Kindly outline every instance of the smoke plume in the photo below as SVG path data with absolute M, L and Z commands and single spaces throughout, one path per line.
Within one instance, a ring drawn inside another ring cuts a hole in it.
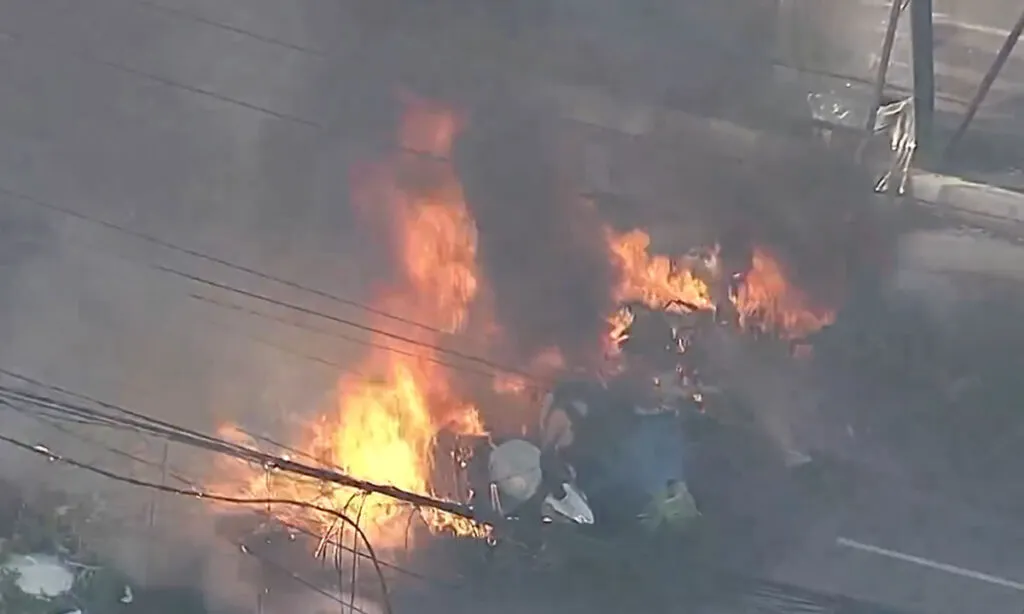
M 845 301 L 851 284 L 860 276 L 886 268 L 895 250 L 895 235 L 881 219 L 870 190 L 871 180 L 867 173 L 835 154 L 807 142 L 796 147 L 782 141 L 769 153 L 752 153 L 751 158 L 739 165 L 709 146 L 703 150 L 710 154 L 699 160 L 689 154 L 676 166 L 692 192 L 688 215 L 714 231 L 722 246 L 723 263 L 728 271 L 741 272 L 748 270 L 753 248 L 760 247 L 781 263 L 790 282 L 808 295 L 813 304 L 834 309 Z
M 614 271 L 608 260 L 599 215 L 565 185 L 559 175 L 558 145 L 550 139 L 543 120 L 529 110 L 496 103 L 478 111 L 457 147 L 456 163 L 469 206 L 478 226 L 481 257 L 493 288 L 497 317 L 506 332 L 514 359 L 528 360 L 546 348 L 557 345 L 571 364 L 583 362 L 595 355 L 605 318 L 612 305 L 611 291 Z

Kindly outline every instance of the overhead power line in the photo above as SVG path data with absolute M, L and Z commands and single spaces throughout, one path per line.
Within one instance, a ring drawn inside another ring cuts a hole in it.
M 52 419 L 37 415 L 33 412 L 17 406 L 5 400 L 0 400 L 1 405 L 37 421 L 63 435 L 111 454 L 153 469 L 166 470 L 166 475 L 197 493 L 204 494 L 209 491 L 199 482 L 164 464 L 117 447 L 109 445 L 76 430 L 67 427 Z M 459 588 L 449 581 L 431 577 L 381 559 L 380 565 L 399 574 L 428 583 L 448 588 Z M 243 431 L 245 435 L 261 440 L 290 452 L 315 460 L 309 455 L 270 438 Z M 309 529 L 276 517 L 274 520 L 284 527 L 315 539 L 323 538 Z M 360 558 L 369 559 L 370 554 L 346 545 L 335 539 L 329 539 L 328 543 L 332 546 Z
M 201 294 L 191 293 L 190 298 L 221 308 L 318 334 L 328 335 L 350 343 L 374 348 L 420 360 L 455 370 L 488 378 L 492 378 L 507 371 L 498 369 L 488 370 L 474 368 L 468 365 L 460 364 L 385 344 L 343 333 L 339 331 L 307 324 Z M 350 368 L 322 358 L 303 355 L 307 359 L 344 369 Z M 425 342 L 421 347 L 426 346 L 444 354 L 446 348 Z M 292 349 L 277 348 L 287 352 L 294 353 Z M 259 338 L 260 342 L 269 343 Z
M 67 216 L 123 234 L 162 248 L 215 264 L 293 289 L 313 295 L 393 321 L 438 334 L 445 334 L 441 329 L 373 307 L 364 303 L 329 292 L 308 286 L 206 253 L 179 245 L 165 239 L 71 209 L 59 205 L 0 185 L 0 192 L 28 204 Z
M 502 372 L 519 376 L 525 379 L 531 379 L 530 375 L 518 369 L 501 365 L 491 360 L 386 330 L 329 314 L 262 294 L 242 289 L 197 275 L 188 273 L 157 264 L 153 269 L 166 273 L 206 286 L 307 315 L 324 319 L 338 324 L 412 345 L 436 351 Z
M 455 369 L 492 377 L 498 373 L 513 374 L 528 383 L 544 384 L 522 369 L 500 364 L 487 358 L 441 346 L 436 343 L 424 341 L 285 301 L 162 265 L 153 265 L 154 269 L 214 288 L 308 315 L 325 319 L 338 324 L 444 354 L 492 369 L 494 374 L 413 353 L 404 352 L 397 348 L 349 336 L 335 335 L 350 342 L 377 347 L 390 352 L 409 355 Z M 207 254 L 125 226 L 73 210 L 0 185 L 0 193 L 32 205 L 139 239 L 150 244 L 234 270 L 299 291 L 304 292 L 396 322 L 443 336 L 450 334 L 444 330 L 367 305 L 361 302 L 305 285 L 212 255 Z M 211 303 L 217 299 L 193 296 Z
M 308 477 L 319 481 L 332 483 L 358 490 L 381 495 L 418 507 L 431 508 L 474 521 L 486 521 L 469 506 L 355 478 L 337 470 L 310 466 L 291 459 L 269 454 L 212 436 L 154 419 L 150 419 L 112 404 L 102 403 L 108 410 L 113 408 L 127 417 L 11 388 L 7 386 L 0 386 L 0 398 L 9 401 L 21 402 L 26 405 L 42 407 L 59 415 L 69 415 L 74 418 L 83 419 L 95 418 L 98 425 L 112 425 L 221 454 L 259 465 L 269 470 L 278 470 Z M 0 368 L 0 372 L 27 381 L 36 381 Z M 82 397 L 68 391 L 64 394 Z

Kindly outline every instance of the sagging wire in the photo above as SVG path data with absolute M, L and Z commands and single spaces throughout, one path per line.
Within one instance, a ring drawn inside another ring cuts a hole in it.
M 259 461 L 260 454 L 248 449 L 217 438 L 145 417 L 139 419 L 118 417 L 98 410 L 53 399 L 0 385 L 0 398 L 22 402 L 26 406 L 42 407 L 57 413 L 43 415 L 47 417 L 60 420 L 69 415 L 76 420 L 84 419 L 86 425 L 101 426 L 119 430 L 128 430 L 190 445 L 252 461 Z M 264 465 L 273 460 L 270 456 L 270 460 L 262 460 Z
M 106 220 L 83 213 L 0 185 L 0 192 L 27 204 L 67 216 L 136 238 L 146 243 L 243 273 L 346 306 L 351 307 L 399 323 L 439 335 L 447 335 L 446 331 L 366 304 L 346 297 L 308 286 L 206 253 L 179 245 L 167 240 Z M 328 319 L 337 323 L 454 356 L 464 360 L 486 366 L 494 370 L 491 377 L 499 373 L 514 374 L 528 382 L 536 381 L 535 377 L 524 373 L 519 369 L 500 365 L 488 359 L 426 342 L 420 341 L 350 320 L 339 318 L 314 310 L 259 295 L 167 267 L 156 265 L 151 268 L 182 277 L 230 292 L 240 293 L 253 299 L 267 301 L 302 311 L 308 314 Z M 439 363 L 454 369 L 470 371 L 466 366 Z M 385 351 L 396 352 L 397 348 L 384 346 Z M 357 340 L 353 338 L 349 341 L 366 344 L 366 340 Z M 414 355 L 425 360 L 430 357 Z
M 8 401 L 0 399 L 0 404 L 20 414 L 35 420 L 65 435 L 113 454 L 152 468 L 162 468 L 161 464 L 115 447 L 109 446 L 95 439 L 69 429 L 54 421 L 67 422 L 67 419 L 36 415 L 33 411 L 16 406 Z M 330 541 L 331 534 L 337 526 L 337 521 L 331 525 L 331 533 L 317 534 L 302 526 L 288 522 L 279 518 L 273 518 L 276 522 L 289 529 L 319 540 L 314 556 L 321 556 L 328 545 L 338 548 L 359 558 L 368 558 L 367 554 L 354 550 L 339 541 Z M 403 567 L 380 560 L 381 566 L 402 575 L 428 583 L 453 589 L 459 586 L 449 581 L 430 577 Z M 168 476 L 201 494 L 205 490 L 199 483 L 172 469 L 168 471 Z M 275 443 L 272 439 L 253 435 L 242 431 L 247 435 L 265 440 L 269 443 Z M 357 492 L 350 497 L 349 502 L 362 493 Z M 415 515 L 410 514 L 410 525 Z
M 352 580 L 350 584 L 351 597 L 349 605 L 354 605 L 356 594 L 355 577 L 358 559 L 359 546 L 357 536 L 353 535 L 352 551 Z M 335 570 L 338 575 L 338 581 L 339 591 L 344 587 L 342 554 L 346 551 L 337 546 L 333 553 L 333 561 Z M 349 497 L 342 509 L 343 513 L 347 515 L 350 507 L 356 498 L 361 498 L 361 503 L 356 521 L 358 523 L 362 523 L 362 510 L 369 492 L 356 492 Z M 330 533 L 336 529 L 338 533 L 337 543 L 343 545 L 345 540 L 345 532 L 343 526 L 338 527 L 335 521 L 325 534 L 325 543 L 329 543 Z M 345 612 L 345 603 L 342 601 L 342 614 Z
M 36 407 L 32 412 L 42 418 L 86 426 L 96 426 L 109 428 L 115 430 L 122 430 L 124 425 L 113 419 L 107 419 L 101 415 L 94 415 L 63 407 L 57 401 L 49 402 L 36 397 L 27 395 L 22 391 L 11 389 L 6 389 L 0 386 L 0 397 L 8 405 L 13 408 L 12 401 Z M 21 408 L 23 413 L 29 410 Z
M 353 604 L 348 604 L 339 596 L 335 595 L 287 568 L 283 565 L 272 560 L 267 557 L 261 556 L 244 544 L 239 542 L 231 541 L 242 553 L 254 558 L 264 565 L 271 568 L 280 573 L 284 574 L 297 583 L 337 603 L 342 607 L 343 611 L 346 607 L 356 614 L 371 614 L 368 611 Z
M 151 489 L 161 492 L 232 504 L 261 506 L 270 505 L 285 505 L 306 508 L 330 515 L 342 524 L 350 527 L 362 545 L 366 550 L 379 581 L 385 614 L 393 614 L 387 583 L 378 557 L 368 537 L 355 521 L 342 512 L 311 503 L 289 499 L 277 498 L 254 498 L 236 497 L 205 492 L 196 492 L 126 476 L 58 454 L 41 444 L 32 445 L 0 433 L 0 441 L 7 443 L 19 449 L 45 457 L 49 461 L 80 469 L 123 484 Z
M 317 480 L 383 495 L 416 506 L 430 507 L 463 518 L 480 521 L 473 509 L 463 504 L 406 491 L 392 486 L 379 484 L 355 478 L 339 471 L 309 466 L 290 459 L 265 453 L 218 438 L 144 416 L 139 420 L 115 416 L 96 410 L 24 392 L 0 385 L 0 398 L 6 397 L 42 406 L 75 416 L 95 416 L 115 422 L 119 427 L 134 429 L 139 432 L 229 456 L 267 468 L 286 471 Z M 141 415 L 110 404 L 91 400 L 132 416 Z M 77 393 L 66 391 L 70 395 L 87 398 Z M 39 385 L 56 390 L 60 389 L 35 382 Z M 0 373 L 11 373 L 0 368 Z M 20 375 L 27 381 L 35 381 Z
M 326 299 L 339 304 L 355 308 L 380 317 L 437 334 L 445 334 L 441 329 L 384 311 L 351 299 L 311 287 L 215 256 L 181 246 L 170 241 L 105 220 L 22 193 L 0 185 L 0 192 L 34 206 L 58 213 L 132 237 L 162 248 L 215 264 L 293 289 Z
M 504 373 L 531 380 L 535 378 L 519 369 L 499 364 L 489 359 L 442 346 L 345 318 L 340 317 L 266 295 L 236 287 L 200 276 L 161 265 L 152 265 L 154 270 L 176 276 L 191 282 L 299 313 L 324 319 L 354 329 L 388 338 L 399 342 L 439 352 L 472 363 L 487 367 L 498 373 Z
M 378 349 L 453 369 L 458 371 L 490 378 L 509 372 L 501 369 L 484 370 L 454 363 L 392 346 L 345 334 L 339 331 L 298 322 L 293 320 L 201 294 L 191 293 L 190 298 L 224 309 L 235 311 L 250 316 L 274 322 L 313 333 L 331 336 L 352 343 Z M 325 359 L 303 356 L 309 359 L 346 369 L 350 367 L 335 364 Z M 447 351 L 444 348 L 425 342 L 416 342 L 441 352 Z M 322 317 L 327 317 L 325 313 Z
M 36 415 L 31 411 L 16 406 L 5 400 L 0 399 L 1 405 L 37 421 L 71 438 L 148 467 L 163 469 L 162 464 L 121 449 L 103 443 L 93 438 L 68 428 L 41 416 Z M 306 528 L 279 518 L 273 519 L 286 528 L 312 538 L 318 538 L 317 553 L 328 544 L 350 554 L 357 559 L 369 559 L 369 555 L 345 545 L 339 541 L 330 542 L 330 533 L 319 535 Z M 380 560 L 381 566 L 402 575 L 431 584 L 451 589 L 458 586 L 443 580 L 429 577 L 406 568 Z M 168 477 L 199 493 L 205 492 L 205 488 L 196 481 L 173 469 L 169 469 L 167 473 Z M 337 519 L 331 526 L 331 532 L 337 527 Z M 274 443 L 271 439 L 265 438 L 268 442 Z
M 0 386 L 0 394 L 16 396 L 27 402 L 35 405 L 53 408 L 61 412 L 73 413 L 83 417 L 112 422 L 115 427 L 129 426 L 156 434 L 170 435 L 174 433 L 185 434 L 218 446 L 227 446 L 243 453 L 246 449 L 218 438 L 180 427 L 171 423 L 154 418 L 56 385 L 46 383 L 26 375 L 5 369 L 0 368 L 0 374 L 13 378 L 40 388 L 46 389 L 93 404 L 104 409 L 129 417 L 131 420 L 109 415 L 92 408 L 88 408 L 37 395 L 5 386 Z
M 288 453 L 317 463 L 331 468 L 341 470 L 341 467 L 331 463 L 327 463 L 312 454 L 300 450 L 292 446 L 287 445 L 265 435 L 260 435 L 238 427 L 234 427 L 238 432 L 257 441 L 261 441 L 281 449 Z
M 152 468 L 162 468 L 161 464 L 126 451 L 103 443 L 95 439 L 68 428 L 43 416 L 36 415 L 30 410 L 16 406 L 8 401 L 0 398 L 0 405 L 4 406 L 23 415 L 35 420 L 69 437 L 76 439 L 81 442 L 94 446 L 112 454 Z M 172 469 L 167 471 L 167 476 L 193 489 L 199 490 L 199 484 Z
M 357 573 L 358 569 L 356 553 L 360 551 L 360 546 L 354 534 L 352 543 L 353 553 L 353 563 L 350 569 L 350 598 L 349 607 L 350 611 L 354 609 L 356 594 L 356 589 Z M 364 493 L 360 500 L 359 509 L 355 520 L 357 524 L 361 524 L 363 513 L 369 493 Z M 339 565 L 339 574 L 342 571 Z

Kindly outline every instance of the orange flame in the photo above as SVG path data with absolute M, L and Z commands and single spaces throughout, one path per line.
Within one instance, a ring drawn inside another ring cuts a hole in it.
M 635 313 L 627 306 L 622 306 L 608 318 L 608 322 L 610 330 L 606 339 L 607 343 L 606 348 L 606 358 L 613 359 L 620 355 L 622 346 L 630 337 L 629 331 L 635 320 Z
M 620 279 L 614 296 L 620 303 L 637 302 L 654 309 L 672 309 L 672 301 L 681 301 L 702 310 L 713 310 L 715 305 L 710 286 L 721 274 L 717 269 L 717 262 L 706 263 L 698 273 L 697 261 L 690 257 L 673 258 L 650 253 L 650 236 L 640 229 L 621 234 L 606 231 L 609 250 L 620 273 Z M 835 311 L 814 306 L 804 292 L 789 282 L 780 263 L 766 249 L 758 247 L 754 251 L 751 267 L 735 295 L 730 297 L 740 315 L 740 323 L 744 328 L 772 332 L 785 339 L 795 339 L 816 331 L 834 321 Z M 609 336 L 618 340 L 627 325 L 625 313 L 621 309 L 609 317 Z M 619 344 L 613 340 L 610 355 L 617 355 L 613 347 Z
M 363 170 L 354 179 L 353 201 L 361 213 L 386 227 L 385 237 L 395 245 L 401 270 L 396 283 L 377 299 L 382 311 L 405 314 L 431 329 L 415 328 L 418 340 L 435 346 L 445 334 L 461 331 L 479 286 L 476 262 L 477 238 L 475 224 L 464 202 L 461 188 L 447 157 L 461 122 L 449 109 L 414 99 L 408 102 L 400 133 L 402 152 Z M 358 373 L 344 374 L 339 380 L 334 408 L 309 426 L 307 437 L 297 448 L 357 478 L 422 494 L 432 494 L 435 440 L 442 428 L 462 434 L 483 434 L 483 426 L 474 406 L 459 400 L 449 381 L 449 373 L 436 362 L 435 350 L 420 345 L 401 348 L 403 354 L 376 348 L 367 355 Z M 300 481 L 283 474 L 249 477 L 250 493 L 310 501 L 355 515 L 353 499 L 361 499 L 349 489 Z M 375 495 L 357 503 L 367 531 L 382 549 L 407 543 L 408 509 L 393 501 Z M 447 528 L 463 534 L 479 530 L 470 523 L 434 511 L 420 514 L 432 530 Z M 335 522 L 331 516 L 301 512 L 306 515 L 290 519 L 329 533 Z M 373 323 L 380 329 L 395 328 L 393 320 Z M 396 342 L 384 337 L 377 342 L 385 346 Z M 274 510 L 281 514 L 295 511 Z M 404 355 L 414 350 L 415 357 Z
M 609 334 L 609 338 L 616 348 L 629 338 L 629 330 L 635 320 L 635 313 L 628 306 L 622 306 L 608 319 L 612 329 Z
M 633 230 L 622 235 L 607 231 L 608 244 L 615 263 L 620 273 L 619 284 L 614 294 L 618 302 L 640 302 L 647 306 L 658 309 L 667 307 L 674 301 L 682 301 L 706 310 L 714 307 L 708 284 L 696 276 L 694 272 L 682 259 L 674 260 L 662 255 L 649 254 L 650 236 L 641 230 Z
M 771 331 L 785 339 L 796 339 L 812 333 L 833 322 L 835 317 L 835 311 L 812 305 L 806 294 L 789 282 L 779 262 L 765 248 L 755 248 L 752 263 L 733 299 L 740 316 L 740 323 L 744 328 Z

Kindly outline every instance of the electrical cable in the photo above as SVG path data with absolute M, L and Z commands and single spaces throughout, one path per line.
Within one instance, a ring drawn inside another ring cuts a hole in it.
M 293 571 L 267 557 L 259 555 L 255 551 L 244 544 L 230 540 L 228 541 L 237 547 L 242 553 L 254 558 L 264 565 L 273 569 L 278 572 L 287 576 L 292 580 L 304 587 L 317 593 L 335 602 L 344 608 L 347 608 L 357 614 L 370 614 L 367 610 L 354 605 L 354 603 L 350 604 L 338 596 L 327 591 Z
M 319 469 L 298 463 L 288 459 L 272 455 L 179 427 L 171 429 L 156 428 L 127 419 L 118 419 L 125 426 L 138 432 L 228 455 L 238 459 L 256 464 L 268 470 L 284 470 L 317 480 L 333 482 L 359 490 L 366 490 L 408 502 L 415 505 L 426 505 L 466 517 L 467 511 L 460 505 L 406 492 L 389 486 L 382 486 L 352 478 L 338 471 Z M 73 416 L 95 413 L 95 410 L 68 405 Z M 13 397 L 17 400 L 31 404 L 36 402 L 37 396 L 21 394 Z M 62 407 L 53 401 L 47 401 L 46 408 L 53 409 Z M 0 385 L 0 398 L 7 394 L 10 399 L 9 390 Z
M 391 313 L 342 296 L 307 286 L 199 251 L 181 246 L 161 238 L 67 208 L 0 185 L 0 193 L 38 207 L 72 217 L 76 219 L 136 238 L 145 242 L 234 270 L 379 316 L 386 319 L 441 335 L 450 334 L 442 329 Z M 159 265 L 154 264 L 151 268 L 223 290 L 331 321 L 354 328 L 446 354 L 488 367 L 499 373 L 508 373 L 521 378 L 527 382 L 535 382 L 537 378 L 518 369 L 501 365 L 488 359 L 415 339 L 283 301 Z M 493 376 L 484 372 L 420 356 L 425 359 L 451 368 Z M 400 353 L 397 349 L 389 346 L 380 346 L 384 350 Z M 365 341 L 343 337 L 352 342 L 371 345 Z M 200 299 L 210 301 L 208 297 Z
M 344 606 L 349 606 L 336 595 L 334 595 L 273 560 L 259 554 L 241 542 L 230 540 L 226 541 L 239 548 L 240 552 L 257 560 L 263 565 L 287 576 L 292 580 L 304 587 L 314 591 Z M 132 455 L 124 451 L 97 444 L 113 452 L 121 454 L 143 463 L 155 465 L 160 465 Z M 22 505 L 26 505 L 38 515 L 44 513 L 29 504 L 22 502 Z M 371 614 L 357 606 L 352 609 L 358 614 Z M 76 438 L 77 434 L 68 432 L 68 435 Z M 359 553 L 368 559 L 369 555 Z M 88 443 L 95 443 L 88 440 L 82 440 Z M 382 566 L 387 566 L 382 560 Z M 48 426 L 57 426 L 52 424 Z
M 391 313 L 339 295 L 303 285 L 293 281 L 190 248 L 184 247 L 170 241 L 103 219 L 85 214 L 0 185 L 0 192 L 14 198 L 35 206 L 55 212 L 95 225 L 130 236 L 156 246 L 201 260 L 215 264 L 293 289 L 326 299 L 345 306 L 350 307 L 396 322 L 438 334 L 444 334 L 444 330 Z
M 409 493 L 388 487 L 388 492 L 378 493 L 394 498 L 409 504 L 415 508 L 430 507 L 479 522 L 481 522 L 471 508 L 465 508 L 458 505 L 453 511 L 452 506 L 448 501 L 437 500 Z M 400 574 L 428 583 L 451 589 L 459 589 L 459 585 L 453 582 L 430 577 L 408 569 L 382 561 L 381 565 L 391 569 Z M 194 496 L 203 496 L 202 488 L 193 481 L 183 476 L 175 474 L 175 478 L 192 488 Z M 153 462 L 119 450 L 111 449 L 103 444 L 98 444 L 117 454 L 131 458 L 139 462 L 153 466 L 157 466 Z M 275 519 L 279 523 L 314 538 L 320 538 L 320 536 L 300 526 Z M 365 558 L 365 553 L 355 552 L 352 548 L 338 542 L 330 542 L 335 546 L 358 557 Z M 307 473 L 299 473 L 320 481 L 325 481 L 325 477 L 318 475 L 311 476 Z M 342 484 L 364 492 L 374 492 L 346 483 Z M 261 466 L 267 467 L 271 463 L 259 462 Z M 83 437 L 77 434 L 73 436 L 83 440 Z M 52 426 L 58 427 L 47 420 L 45 422 Z M 72 434 L 66 429 L 62 429 L 67 434 Z M 226 453 L 221 450 L 213 450 L 219 453 Z M 243 460 L 253 461 L 246 456 Z M 337 481 L 326 477 L 327 481 Z M 186 440 L 185 445 L 192 445 Z M 27 413 L 23 408 L 21 413 Z M 410 502 L 409 497 L 415 499 Z M 4 402 L 1 398 L 0 402 Z
M 493 378 L 503 372 L 495 370 L 488 371 L 446 361 L 433 357 L 375 342 L 369 339 L 363 339 L 325 328 L 310 325 L 243 306 L 196 293 L 191 293 L 190 297 L 196 300 L 210 304 L 214 306 L 239 312 L 251 316 L 271 321 L 314 333 L 328 335 L 352 343 L 383 350 L 392 353 L 443 366 L 455 370 L 488 378 Z M 324 362 L 343 369 L 350 368 L 316 357 L 301 355 L 317 362 Z M 443 351 L 443 349 L 428 343 L 430 347 Z M 283 348 L 278 348 L 283 351 L 292 352 Z
M 218 438 L 153 419 L 148 422 L 112 416 L 95 410 L 53 400 L 0 386 L 0 397 L 14 398 L 31 404 L 40 403 L 45 407 L 59 411 L 65 410 L 75 416 L 84 415 L 97 415 L 117 422 L 140 432 L 230 456 L 259 465 L 268 470 L 281 470 L 322 481 L 330 482 L 355 489 L 376 493 L 419 507 L 428 507 L 470 520 L 481 521 L 479 515 L 469 506 L 407 491 L 388 485 L 382 485 L 354 478 L 342 472 L 329 469 L 312 467 L 289 459 L 265 453 Z M 140 415 L 108 403 L 102 403 L 107 407 L 113 407 L 131 416 Z M 71 396 L 84 396 L 68 391 Z M 0 373 L 12 373 L 1 368 Z M 53 390 L 57 388 L 38 383 Z M 29 381 L 36 380 L 20 376 Z
M 340 469 L 340 467 L 324 462 L 313 455 L 283 443 L 279 442 L 274 439 L 264 435 L 255 434 L 250 431 L 237 427 L 235 427 L 240 433 L 257 441 L 262 441 L 279 448 L 289 453 L 294 454 L 299 457 L 302 457 L 317 463 L 329 466 L 336 469 Z
M 148 0 L 128 0 L 130 4 L 144 7 L 154 11 L 174 16 L 179 19 L 219 29 L 232 34 L 256 40 L 313 57 L 321 60 L 330 56 L 326 53 L 316 49 L 288 42 L 284 40 L 227 24 L 217 20 L 209 19 L 185 10 L 172 7 L 160 2 Z
M 532 376 L 517 369 L 501 365 L 488 359 L 441 346 L 344 318 L 321 312 L 316 310 L 261 294 L 160 265 L 153 265 L 153 269 L 183 278 L 193 282 L 307 315 L 317 317 L 362 331 L 396 340 L 404 343 L 437 351 L 474 363 L 486 366 L 496 371 L 515 375 L 531 381 Z
M 33 406 L 40 416 L 59 421 L 91 426 L 100 426 L 116 430 L 140 430 L 132 425 L 128 425 L 115 418 L 108 418 L 102 414 L 93 414 L 78 408 L 62 406 L 58 401 L 43 400 L 39 397 L 27 394 L 22 391 L 10 389 L 0 386 L 0 397 L 9 402 L 14 401 Z
M 12 399 L 36 406 L 41 406 L 59 413 L 67 413 L 77 418 L 96 418 L 94 425 L 133 430 L 173 441 L 189 444 L 206 449 L 231 455 L 256 462 L 273 462 L 273 457 L 261 458 L 259 453 L 221 439 L 144 417 L 140 419 L 128 418 L 120 418 L 93 409 L 62 402 L 0 385 L 0 398 Z
M 29 417 L 67 436 L 110 453 L 151 468 L 163 469 L 162 463 L 147 459 L 122 449 L 111 446 L 40 416 L 35 415 L 0 398 L 0 404 Z M 424 575 L 414 571 L 382 560 L 380 563 L 382 567 L 421 581 L 451 589 L 460 587 L 449 582 Z M 198 482 L 173 469 L 168 469 L 167 476 L 199 492 L 206 491 Z M 314 539 L 319 537 L 316 533 L 304 527 L 275 517 L 275 522 Z M 350 547 L 332 540 L 331 545 L 361 558 L 369 559 L 369 555 L 360 551 L 355 551 Z M 247 435 L 257 439 L 261 439 L 288 450 L 293 450 L 268 438 L 241 431 Z
M 83 426 L 101 426 L 117 430 L 121 430 L 121 426 L 111 423 L 107 423 L 91 419 L 86 419 L 68 416 L 69 415 L 57 415 L 49 413 L 37 407 L 30 412 L 26 409 L 17 407 L 9 400 L 5 398 L 0 398 L 0 404 L 26 415 L 32 414 L 31 417 L 41 421 L 59 422 L 69 424 L 75 424 Z
M 147 416 L 107 402 L 55 385 L 47 384 L 26 375 L 9 370 L 0 368 L 0 374 L 13 378 L 40 388 L 48 389 L 67 396 L 73 397 L 132 418 L 131 425 L 144 430 L 158 428 L 167 433 L 179 432 L 188 434 L 196 438 L 203 439 L 213 444 L 232 446 L 240 451 L 245 451 L 243 447 L 234 445 L 212 436 L 204 435 L 198 432 L 185 429 L 171 423 Z M 40 404 L 44 406 L 48 403 L 56 403 L 61 410 L 78 412 L 88 416 L 117 421 L 122 424 L 126 424 L 124 420 L 119 420 L 96 410 L 73 405 L 42 397 L 0 385 L 0 394 L 9 394 L 20 395 L 34 404 Z
M 29 417 L 67 436 L 89 445 L 96 447 L 112 454 L 152 468 L 161 468 L 161 464 L 116 447 L 108 445 L 88 436 L 68 428 L 45 417 L 34 415 L 31 411 L 20 408 L 6 400 L 0 399 L 0 404 L 12 410 Z M 167 476 L 181 483 L 194 489 L 199 489 L 199 484 L 172 469 L 167 470 Z
M 324 367 L 330 368 L 334 373 L 341 372 L 348 374 L 362 375 L 347 365 L 313 354 L 305 352 L 289 347 L 286 345 L 251 333 L 234 330 L 233 333 L 246 340 L 270 348 L 287 355 L 303 359 Z
M 29 444 L 0 433 L 0 441 L 7 443 L 19 449 L 45 457 L 51 462 L 56 462 L 83 470 L 124 484 L 156 490 L 161 492 L 232 504 L 247 505 L 285 505 L 311 509 L 331 516 L 352 529 L 366 549 L 379 580 L 386 614 L 393 614 L 386 580 L 377 555 L 368 537 L 355 521 L 343 513 L 329 508 L 306 502 L 279 498 L 252 498 L 236 497 L 211 493 L 196 492 L 134 478 L 106 470 L 99 467 L 57 454 L 45 446 Z

